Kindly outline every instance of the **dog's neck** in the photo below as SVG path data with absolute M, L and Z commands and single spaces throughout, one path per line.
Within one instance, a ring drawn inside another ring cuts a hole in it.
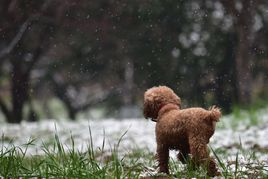
M 163 114 L 171 110 L 178 110 L 181 108 L 179 106 L 175 104 L 170 103 L 168 104 L 162 105 L 159 110 L 158 114 L 158 118 Z

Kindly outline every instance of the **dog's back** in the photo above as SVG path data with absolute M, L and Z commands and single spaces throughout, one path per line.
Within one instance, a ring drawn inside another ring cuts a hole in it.
M 187 141 L 189 130 L 191 135 L 202 135 L 207 136 L 207 141 L 212 136 L 215 130 L 215 125 L 219 118 L 221 114 L 219 108 L 212 107 L 209 111 L 202 108 L 189 108 L 181 110 L 177 109 L 165 110 L 160 113 L 156 127 L 156 132 L 157 138 L 162 141 L 166 141 L 171 145 L 176 144 L 180 141 L 185 142 L 186 139 Z

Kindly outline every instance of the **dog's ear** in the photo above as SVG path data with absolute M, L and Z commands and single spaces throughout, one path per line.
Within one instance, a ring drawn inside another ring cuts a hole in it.
M 160 104 L 158 104 L 156 99 L 158 99 L 152 95 L 148 95 L 144 97 L 144 107 L 143 112 L 144 116 L 146 119 L 151 118 L 152 118 L 152 121 L 156 122 L 156 121 L 158 114 L 158 105 Z
M 148 119 L 149 115 L 150 116 L 149 112 L 150 104 L 148 101 L 144 101 L 143 109 L 143 113 L 145 118 Z
M 156 107 L 154 101 L 149 100 L 145 100 L 144 103 L 144 107 L 143 112 L 144 116 L 146 119 L 150 118 L 155 119 L 157 118 L 157 114 L 155 114 L 156 112 Z

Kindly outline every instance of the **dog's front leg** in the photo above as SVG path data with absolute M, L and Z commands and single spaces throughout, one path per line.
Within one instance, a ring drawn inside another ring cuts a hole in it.
M 168 162 L 169 160 L 169 151 L 168 147 L 163 145 L 164 144 L 161 144 L 157 145 L 157 158 L 159 165 L 159 172 L 163 172 L 164 173 L 169 174 Z

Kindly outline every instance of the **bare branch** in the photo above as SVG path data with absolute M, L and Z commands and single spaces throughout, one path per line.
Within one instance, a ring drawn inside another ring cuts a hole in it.
M 63 102 L 69 110 L 70 109 L 74 109 L 73 105 L 72 104 L 72 99 L 70 99 L 68 95 L 66 95 L 67 84 L 66 84 L 59 79 L 58 76 L 52 75 L 51 77 L 51 81 L 53 85 L 54 91 L 56 95 L 59 99 L 63 101 Z
M 27 63 L 27 68 L 25 72 L 28 76 L 32 71 L 32 70 L 37 62 L 40 60 L 43 51 L 41 47 L 39 47 L 34 51 L 32 59 L 29 63 L 28 65 Z
M 48 0 L 44 2 L 45 3 L 41 6 L 40 12 L 38 14 L 35 14 L 27 18 L 27 19 L 21 26 L 18 32 L 15 36 L 11 41 L 8 46 L 1 50 L 0 53 L 0 59 L 4 58 L 5 57 L 9 54 L 11 53 L 11 52 L 19 42 L 22 38 L 26 31 L 28 27 L 31 22 L 40 18 L 40 13 L 44 12 L 48 7 L 52 1 L 50 0 Z
M 92 106 L 93 106 L 102 102 L 110 96 L 116 93 L 116 90 L 108 90 L 106 91 L 105 91 L 100 94 L 98 94 L 90 98 L 87 103 L 83 104 L 80 105 L 75 108 L 77 112 L 78 111 L 82 111 L 86 110 Z
M 22 38 L 22 37 L 26 31 L 27 29 L 27 28 L 32 20 L 32 18 L 28 18 L 21 26 L 18 32 L 12 40 L 8 46 L 0 51 L 0 59 L 3 58 L 10 53 L 19 42 Z

